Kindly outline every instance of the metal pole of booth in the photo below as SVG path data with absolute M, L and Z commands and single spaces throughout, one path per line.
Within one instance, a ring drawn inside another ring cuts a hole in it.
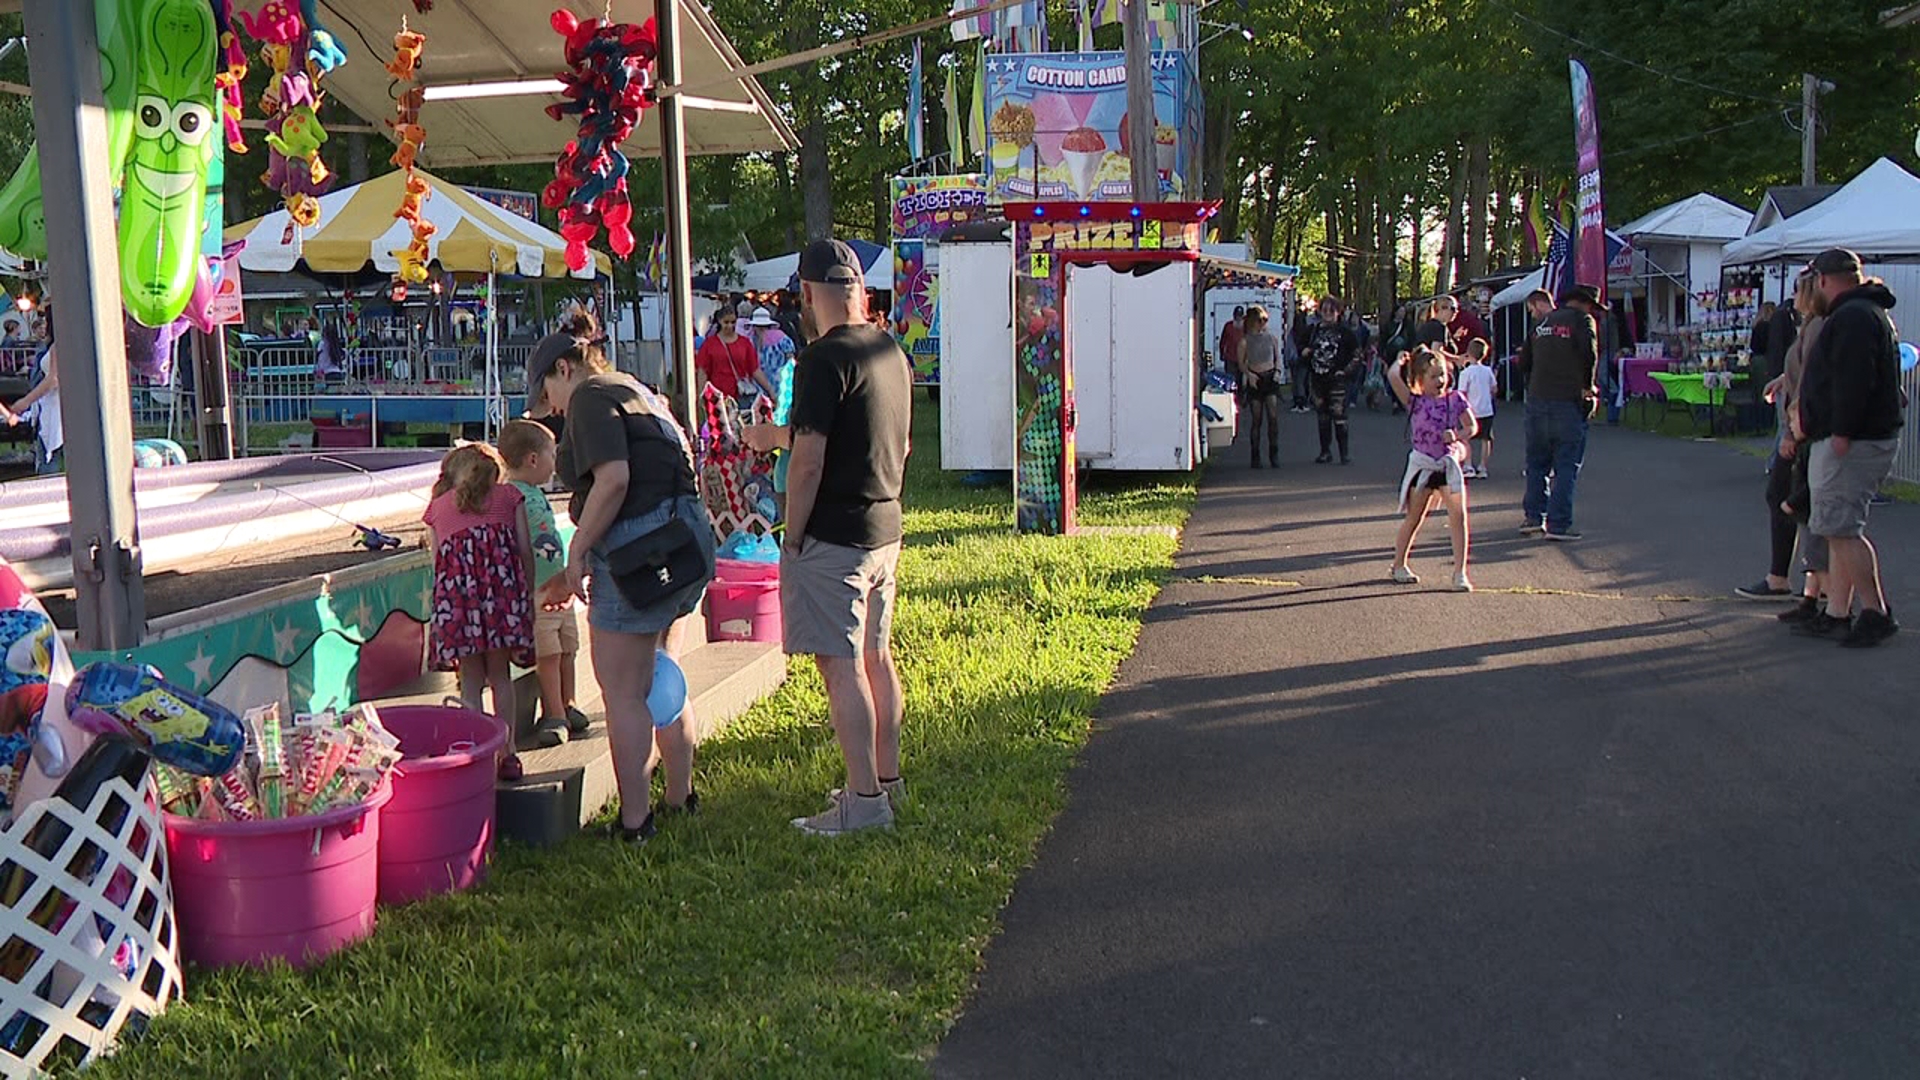
M 193 355 L 196 361 L 195 382 L 198 410 L 198 438 L 200 455 L 203 460 L 228 460 L 235 457 L 233 413 L 225 334 L 225 327 L 218 327 L 210 334 L 195 333 Z
M 145 614 L 133 477 L 131 415 L 112 186 L 107 155 L 108 137 L 94 4 L 70 0 L 28 0 L 24 5 L 35 128 L 45 205 L 50 281 L 57 305 L 53 316 L 58 346 L 79 648 L 89 651 L 126 649 L 138 645 L 144 631 Z
M 487 295 L 484 309 L 486 321 L 486 376 L 486 402 L 485 407 L 486 437 L 489 442 L 494 442 L 498 427 L 504 425 L 506 414 L 502 380 L 499 366 L 496 299 L 497 279 L 495 271 L 490 267 L 487 278 Z
M 668 298 L 668 359 L 684 421 L 691 426 L 697 425 L 698 410 L 694 392 L 693 357 L 693 312 L 687 167 L 684 98 L 679 93 L 663 96 L 655 106 L 660 115 L 667 269 L 665 286 Z M 682 81 L 679 11 L 680 0 L 656 0 L 656 22 L 658 38 L 657 81 L 664 86 L 678 87 Z

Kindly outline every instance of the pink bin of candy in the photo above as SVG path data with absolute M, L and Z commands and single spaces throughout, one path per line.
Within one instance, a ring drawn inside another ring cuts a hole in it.
M 391 782 L 384 782 L 365 802 L 309 816 L 248 822 L 213 822 L 169 816 L 166 825 L 168 854 L 184 959 L 208 967 L 265 963 L 278 957 L 298 967 L 309 966 L 371 933 L 374 929 L 382 813 L 392 794 Z
M 721 559 L 716 561 L 715 577 L 707 592 L 706 607 L 708 638 L 712 641 L 747 641 L 779 643 L 783 640 L 778 564 L 738 560 Z
M 395 766 L 391 781 L 394 795 L 384 811 L 379 850 L 379 902 L 384 905 L 401 904 L 433 894 L 466 889 L 484 880 L 494 845 L 496 760 L 507 738 L 506 726 L 490 715 L 461 708 L 433 706 L 397 706 L 380 709 L 380 721 L 399 741 L 403 759 Z

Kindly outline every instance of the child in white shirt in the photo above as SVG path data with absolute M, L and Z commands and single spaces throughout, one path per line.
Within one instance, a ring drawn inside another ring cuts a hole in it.
M 1465 471 L 1468 478 L 1487 479 L 1493 439 L 1492 433 L 1495 410 L 1496 377 L 1490 363 L 1490 347 L 1485 339 L 1475 338 L 1468 346 L 1469 363 L 1459 375 L 1459 391 L 1465 395 L 1476 421 L 1477 429 L 1471 441 L 1472 453 Z

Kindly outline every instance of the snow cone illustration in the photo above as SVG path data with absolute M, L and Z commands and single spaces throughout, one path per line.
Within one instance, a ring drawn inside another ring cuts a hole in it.
M 1156 169 L 1162 174 L 1171 178 L 1175 173 L 1177 158 L 1177 144 L 1178 134 L 1176 129 L 1170 125 L 1158 124 L 1155 128 Z
M 1100 171 L 1107 155 L 1108 146 L 1101 133 L 1089 127 L 1081 126 L 1068 133 L 1061 141 L 1062 157 L 1068 171 L 1070 182 L 1075 194 L 1084 198 L 1092 195 Z

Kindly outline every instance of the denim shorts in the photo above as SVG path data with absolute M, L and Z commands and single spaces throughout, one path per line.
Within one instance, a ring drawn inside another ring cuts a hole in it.
M 675 621 L 698 610 L 713 573 L 716 545 L 712 524 L 701 501 L 696 496 L 680 496 L 642 515 L 616 520 L 604 538 L 589 551 L 587 568 L 591 581 L 589 589 L 588 620 L 590 627 L 610 632 L 639 635 L 659 633 L 671 627 Z M 703 550 L 707 571 L 698 581 L 645 607 L 635 607 L 613 582 L 605 555 L 665 525 L 675 515 L 688 525 Z

